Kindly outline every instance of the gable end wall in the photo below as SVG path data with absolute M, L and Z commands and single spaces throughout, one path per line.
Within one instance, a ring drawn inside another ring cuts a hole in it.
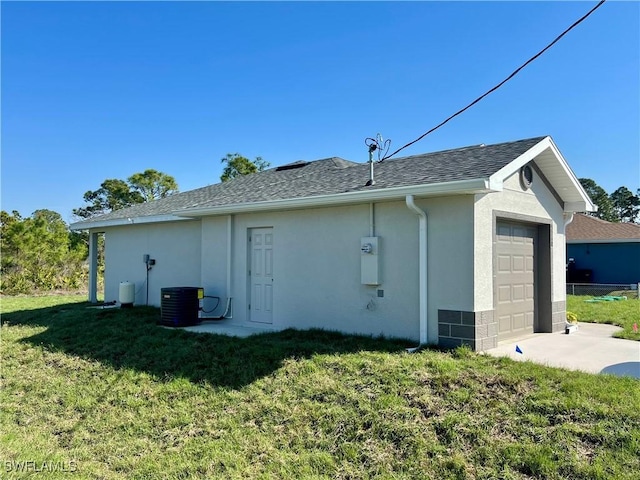
M 546 258 L 546 252 L 542 252 L 543 260 L 550 268 L 551 284 L 544 287 L 550 288 L 551 305 L 538 305 L 538 313 L 550 318 L 540 319 L 540 323 L 552 325 L 551 330 L 556 331 L 564 328 L 566 306 L 565 273 L 565 245 L 563 208 L 559 203 L 558 198 L 541 176 L 538 170 L 534 168 L 534 180 L 530 189 L 525 191 L 521 187 L 518 173 L 514 174 L 504 181 L 504 191 L 481 195 L 476 195 L 474 211 L 474 274 L 475 284 L 473 313 L 486 312 L 485 317 L 495 317 L 494 262 L 495 244 L 494 246 L 495 225 L 497 218 L 549 226 L 543 228 L 542 232 L 548 232 L 549 239 L 539 240 L 543 247 L 549 246 L 550 258 Z M 497 345 L 497 328 L 489 323 L 487 337 L 478 337 L 474 339 L 476 349 L 492 348 Z M 542 280 L 536 279 L 540 291 Z

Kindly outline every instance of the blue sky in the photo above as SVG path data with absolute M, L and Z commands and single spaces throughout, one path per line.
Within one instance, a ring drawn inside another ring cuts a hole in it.
M 42 207 L 60 212 L 67 221 L 73 221 L 72 209 L 83 205 L 83 192 L 96 189 L 105 178 L 124 178 L 151 167 L 176 177 L 181 192 L 220 181 L 221 158 L 233 151 L 251 158 L 261 156 L 273 165 L 337 156 L 354 161 L 367 161 L 364 138 L 379 133 L 392 140 L 392 150 L 412 140 L 495 85 L 591 8 L 597 2 L 290 2 L 5 2 L 1 3 L 2 51 L 2 209 L 28 215 Z M 484 143 L 488 144 L 550 134 L 578 177 L 591 177 L 610 193 L 622 184 L 635 191 L 640 183 L 640 3 L 609 1 L 515 78 L 467 112 L 403 152 L 400 156 Z

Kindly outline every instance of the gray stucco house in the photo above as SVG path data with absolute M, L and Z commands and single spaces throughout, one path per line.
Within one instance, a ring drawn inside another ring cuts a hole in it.
M 90 299 L 96 301 L 96 242 L 98 233 L 105 233 L 105 300 L 118 300 L 119 282 L 135 282 L 135 303 L 161 305 L 161 287 L 202 286 L 207 294 L 222 298 L 222 306 L 233 304 L 233 317 L 224 321 L 237 326 L 267 325 L 274 329 L 316 327 L 346 332 L 407 338 L 420 344 L 438 344 L 448 347 L 466 344 L 479 351 L 497 346 L 498 341 L 534 332 L 554 332 L 565 327 L 565 227 L 575 212 L 591 211 L 595 208 L 550 136 L 491 145 L 481 145 L 389 160 L 375 165 L 375 185 L 367 186 L 370 165 L 333 158 L 295 163 L 117 211 L 72 225 L 73 230 L 89 230 L 91 266 Z M 146 253 L 157 261 L 146 282 L 146 266 L 141 260 Z M 204 309 L 212 307 L 205 298 Z

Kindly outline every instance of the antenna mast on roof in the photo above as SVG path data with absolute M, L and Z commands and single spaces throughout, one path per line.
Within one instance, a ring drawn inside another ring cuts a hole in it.
M 366 186 L 370 186 L 375 185 L 374 175 L 374 171 L 373 152 L 377 150 L 378 152 L 378 164 L 384 156 L 388 151 L 390 147 L 391 141 L 390 139 L 384 140 L 383 139 L 380 133 L 378 133 L 375 138 L 369 137 L 365 139 L 365 144 L 368 147 L 370 171 L 370 178 L 366 184 Z

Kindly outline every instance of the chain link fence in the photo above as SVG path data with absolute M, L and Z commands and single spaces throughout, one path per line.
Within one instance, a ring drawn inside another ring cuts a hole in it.
M 629 299 L 637 299 L 640 284 L 597 284 L 591 283 L 587 284 L 583 283 L 566 283 L 566 295 L 589 296 L 597 297 L 608 296 L 625 296 Z

